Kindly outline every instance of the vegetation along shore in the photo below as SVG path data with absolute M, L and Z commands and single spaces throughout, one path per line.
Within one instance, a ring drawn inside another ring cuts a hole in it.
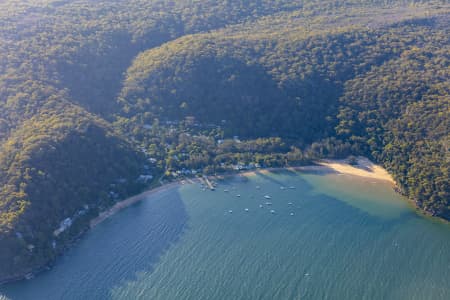
M 5 0 L 0 2 L 0 254 L 0 282 L 14 278 L 22 278 L 54 261 L 88 229 L 119 209 L 138 201 L 140 197 L 120 202 L 160 184 L 184 178 L 317 164 L 321 168 L 395 181 L 396 189 L 416 204 L 422 212 L 450 221 L 450 54 L 450 3 L 442 0 L 371 0 L 321 0 L 301 1 L 283 0 L 177 1 L 119 0 L 103 1 Z M 350 163 L 355 164 L 358 157 L 367 157 L 375 166 L 362 159 L 356 166 L 339 165 L 338 160 L 353 156 Z M 388 177 L 378 166 L 383 167 L 393 178 Z

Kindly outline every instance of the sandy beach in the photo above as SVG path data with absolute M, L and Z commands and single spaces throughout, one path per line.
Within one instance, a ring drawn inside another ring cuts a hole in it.
M 316 165 L 281 168 L 273 168 L 259 169 L 256 171 L 250 171 L 237 174 L 248 176 L 253 176 L 256 172 L 261 173 L 268 173 L 272 171 L 277 171 L 285 169 L 296 171 L 315 171 L 332 172 L 347 175 L 358 176 L 375 179 L 376 180 L 381 180 L 388 181 L 395 186 L 395 182 L 391 175 L 382 167 L 375 164 L 365 157 L 358 157 L 354 165 L 350 164 L 348 159 L 344 159 L 336 160 L 326 159 L 318 161 L 315 161 Z
M 343 174 L 365 177 L 380 180 L 390 181 L 389 182 L 395 185 L 395 182 L 391 175 L 384 168 L 380 166 L 375 164 L 368 159 L 364 157 L 358 157 L 356 161 L 358 163 L 354 165 L 349 164 L 349 159 L 337 160 L 323 160 L 316 162 L 319 165 L 331 169 L 336 172 Z
M 102 222 L 106 219 L 115 214 L 121 210 L 142 200 L 153 194 L 167 190 L 181 184 L 182 183 L 178 181 L 176 182 L 169 183 L 159 187 L 149 190 L 137 195 L 124 200 L 117 203 L 108 210 L 101 213 L 95 218 L 90 221 L 90 229 L 96 226 Z
M 296 171 L 306 171 L 311 170 L 331 172 L 335 172 L 341 174 L 366 177 L 378 180 L 385 180 L 395 185 L 395 181 L 389 173 L 385 169 L 380 166 L 375 164 L 365 157 L 358 157 L 356 161 L 357 163 L 353 165 L 350 164 L 348 159 L 334 160 L 326 160 L 316 161 L 316 165 L 285 168 L 275 168 L 259 169 L 256 171 L 251 171 L 233 174 L 229 174 L 218 176 L 209 176 L 207 177 L 220 179 L 229 176 L 234 176 L 238 175 L 245 176 L 250 176 L 255 175 L 255 172 L 266 173 L 273 171 L 277 171 L 285 169 L 290 169 Z M 144 192 L 140 194 L 119 202 L 112 207 L 95 218 L 90 223 L 90 227 L 92 228 L 104 221 L 106 219 L 123 209 L 146 198 L 151 195 L 174 187 L 180 185 L 185 181 L 193 183 L 193 179 L 186 179 L 168 183 L 164 185 Z

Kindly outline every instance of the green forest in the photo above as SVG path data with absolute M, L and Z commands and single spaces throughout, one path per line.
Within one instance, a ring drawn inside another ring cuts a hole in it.
M 180 176 L 223 173 L 258 167 L 283 167 L 310 164 L 319 159 L 363 155 L 382 165 L 393 175 L 400 191 L 427 213 L 450 221 L 450 6 L 447 1 L 347 0 L 273 1 L 261 0 L 197 1 L 139 0 L 121 1 L 7 0 L 0 3 L 0 264 L 0 282 L 19 279 L 48 265 L 87 229 L 91 219 L 117 202 L 165 180 Z

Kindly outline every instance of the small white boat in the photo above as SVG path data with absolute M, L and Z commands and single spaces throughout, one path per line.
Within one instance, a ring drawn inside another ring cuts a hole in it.
M 239 194 L 237 194 L 236 197 L 241 197 L 241 195 Z
M 264 203 L 267 205 L 273 205 L 271 204 L 273 203 L 269 202 Z
M 263 205 L 261 204 L 258 206 L 261 208 L 263 208 Z
M 229 190 L 228 189 L 224 189 L 224 192 L 229 192 Z
M 272 198 L 268 195 L 265 195 L 264 198 L 266 199 L 270 199 Z
M 280 187 L 281 190 L 285 190 L 287 188 L 283 186 Z
M 234 212 L 231 210 L 227 211 L 231 214 Z
M 290 186 L 289 189 L 296 189 L 296 187 L 294 186 Z
M 294 216 L 294 213 L 292 212 L 291 211 L 290 216 Z
M 290 202 L 289 201 L 288 205 L 292 205 L 294 203 Z
M 256 186 L 256 189 L 260 189 L 260 186 Z
M 271 210 L 270 212 L 271 214 L 275 214 L 275 210 Z
M 246 211 L 244 212 L 249 212 L 249 209 L 247 208 L 243 209 Z

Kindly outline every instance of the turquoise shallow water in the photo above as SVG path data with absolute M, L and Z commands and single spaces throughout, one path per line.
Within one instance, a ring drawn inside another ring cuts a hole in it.
M 189 184 L 158 193 L 110 218 L 88 233 L 81 242 L 58 260 L 55 267 L 31 280 L 0 287 L 0 295 L 7 299 L 337 299 L 450 299 L 450 225 L 417 215 L 407 202 L 395 193 L 389 184 L 352 176 L 341 176 L 334 174 L 284 172 L 261 174 L 249 177 L 237 177 L 221 182 L 217 191 L 203 191 L 198 184 Z M 263 195 L 270 195 L 273 199 L 265 200 Z M 282 188 L 294 185 L 295 189 Z

